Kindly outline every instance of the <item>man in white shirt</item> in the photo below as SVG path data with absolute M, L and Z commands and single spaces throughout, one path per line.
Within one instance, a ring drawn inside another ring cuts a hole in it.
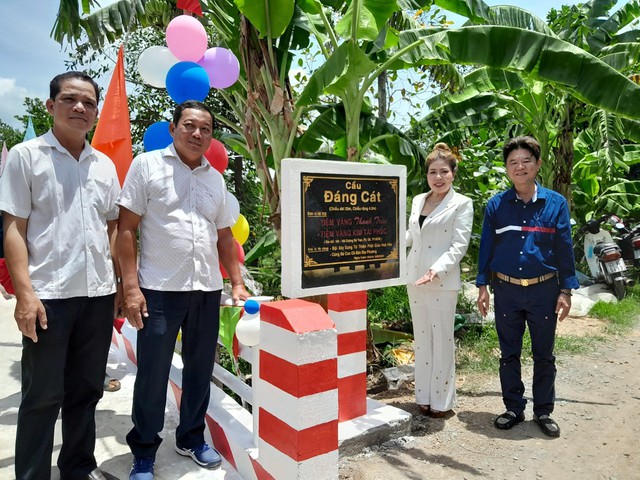
M 220 260 L 229 274 L 234 300 L 246 299 L 248 295 L 242 280 L 233 237 L 230 228 L 234 223 L 227 204 L 227 191 L 222 175 L 211 167 L 203 155 L 211 143 L 213 131 L 213 115 L 207 106 L 198 101 L 187 101 L 177 107 L 170 128 L 174 143 L 164 149 L 148 152 L 135 158 L 127 175 L 118 203 L 120 207 L 119 230 L 117 243 L 124 287 L 124 309 L 129 322 L 138 329 L 137 348 L 138 370 L 135 383 L 132 416 L 134 426 L 126 438 L 134 456 L 130 480 L 149 480 L 153 478 L 156 452 L 162 440 L 158 434 L 163 428 L 168 378 L 177 334 L 182 330 L 183 379 L 179 426 L 176 431 L 176 450 L 180 455 L 190 456 L 199 466 L 216 469 L 221 463 L 220 455 L 204 441 L 205 415 L 208 403 L 218 332 L 220 299 L 223 282 L 219 267 Z M 138 243 L 136 232 L 140 228 L 140 260 L 137 266 Z
M 15 472 L 18 480 L 50 478 L 55 422 L 62 408 L 62 445 L 57 464 L 63 479 L 103 479 L 94 456 L 96 406 L 103 393 L 103 384 L 114 316 L 118 301 L 111 246 L 115 239 L 118 210 L 115 202 L 120 189 L 115 167 L 108 157 L 92 148 L 86 140 L 86 134 L 92 129 L 98 114 L 99 87 L 88 75 L 78 72 L 68 72 L 57 76 L 50 82 L 50 97 L 46 102 L 47 111 L 53 116 L 53 128 L 41 137 L 17 145 L 9 152 L 0 187 L 0 208 L 3 212 L 5 257 L 16 292 L 15 319 L 23 336 L 22 367 L 22 398 L 17 421 Z

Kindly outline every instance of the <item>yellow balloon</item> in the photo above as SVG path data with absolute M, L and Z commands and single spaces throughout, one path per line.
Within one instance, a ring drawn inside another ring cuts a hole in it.
M 232 233 L 235 239 L 242 245 L 246 242 L 249 236 L 249 226 L 248 222 L 245 217 L 241 214 L 239 214 L 236 223 L 231 227 Z

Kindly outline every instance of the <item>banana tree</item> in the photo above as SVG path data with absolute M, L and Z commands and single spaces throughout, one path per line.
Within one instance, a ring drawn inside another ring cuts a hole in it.
M 541 156 L 545 161 L 540 173 L 542 182 L 545 186 L 552 186 L 557 172 L 551 149 L 556 142 L 561 131 L 558 124 L 564 116 L 563 99 L 554 88 L 546 86 L 544 82 L 521 76 L 517 73 L 483 66 L 464 76 L 464 88 L 453 94 L 446 92 L 437 95 L 428 100 L 427 105 L 432 111 L 419 122 L 414 131 L 423 136 L 432 136 L 434 132 L 441 132 L 441 140 L 456 145 L 461 145 L 481 127 L 491 126 L 495 129 L 500 128 L 504 132 L 533 134 L 541 144 Z
M 616 2 L 590 2 L 580 7 L 583 16 L 572 28 L 558 28 L 557 24 L 551 25 L 561 32 L 561 37 L 570 41 L 573 37 L 567 33 L 578 30 L 580 25 L 586 24 L 591 27 L 580 30 L 584 39 L 579 45 L 582 53 L 563 66 L 560 54 L 550 62 L 548 57 L 543 59 L 546 69 L 554 75 L 544 79 L 535 69 L 520 69 L 512 64 L 505 67 L 512 72 L 510 85 L 498 79 L 494 72 L 489 79 L 484 71 L 469 75 L 463 92 L 456 92 L 456 96 L 445 93 L 429 102 L 432 107 L 437 109 L 425 118 L 423 125 L 437 121 L 451 129 L 454 135 L 458 128 L 476 127 L 499 119 L 517 126 L 509 131 L 534 133 L 540 139 L 544 158 L 549 160 L 543 171 L 544 183 L 570 198 L 571 171 L 574 157 L 573 134 L 576 114 L 588 104 L 611 114 L 619 99 L 604 87 L 599 97 L 609 97 L 613 102 L 600 98 L 591 91 L 588 98 L 579 91 L 588 85 L 580 85 L 575 77 L 580 76 L 584 82 L 592 82 L 595 85 L 604 85 L 611 72 L 601 74 L 583 72 L 585 53 L 588 55 L 588 50 L 602 56 L 601 60 L 613 67 L 635 64 L 637 45 L 619 43 L 610 48 L 603 47 L 603 41 L 615 42 L 610 33 L 629 24 L 638 13 L 638 9 L 625 7 L 605 21 L 602 16 Z M 528 28 L 546 36 L 559 39 L 552 29 L 529 12 L 510 6 L 486 8 L 482 2 L 468 2 L 476 6 L 474 15 L 467 14 L 476 23 Z M 558 45 L 552 48 L 564 49 L 567 54 L 575 50 Z M 638 37 L 635 33 L 624 34 L 625 39 Z M 634 111 L 620 114 L 634 119 Z M 599 44 L 599 49 L 592 49 L 589 44 Z M 490 66 L 505 68 L 499 64 Z M 504 63 L 513 63 L 505 58 Z M 561 17 L 567 19 L 567 12 Z M 622 76 L 616 76 L 621 83 Z M 521 83 L 514 76 L 521 77 Z
M 402 11 L 396 0 L 374 1 L 365 0 L 322 2 L 315 0 L 244 1 L 218 0 L 200 0 L 206 15 L 204 21 L 212 25 L 220 38 L 220 43 L 234 51 L 240 59 L 243 67 L 240 81 L 232 88 L 220 92 L 234 112 L 236 118 L 243 119 L 243 125 L 236 125 L 224 118 L 219 118 L 234 134 L 226 136 L 225 142 L 237 151 L 251 158 L 256 165 L 273 217 L 275 228 L 279 228 L 280 159 L 291 156 L 312 156 L 328 137 L 312 127 L 323 124 L 312 118 L 345 117 L 344 137 L 348 146 L 341 157 L 351 160 L 363 159 L 365 150 L 373 149 L 388 161 L 405 164 L 412 168 L 423 154 L 420 148 L 390 124 L 366 121 L 370 109 L 364 98 L 357 100 L 354 88 L 364 68 L 367 72 L 381 63 L 377 58 L 387 34 L 386 22 L 395 14 Z M 121 0 L 105 8 L 88 14 L 89 2 L 83 2 L 84 16 L 71 21 L 60 17 L 54 28 L 53 37 L 60 41 L 78 38 L 79 32 L 74 26 L 78 22 L 89 40 L 97 46 L 120 37 L 133 28 L 169 20 L 177 13 L 173 2 L 166 0 Z M 327 57 L 333 57 L 333 62 L 349 48 L 358 61 L 348 65 L 343 83 L 349 86 L 341 101 L 326 108 L 327 102 L 302 102 L 296 97 L 290 84 L 289 75 L 294 50 L 308 46 L 312 38 Z M 66 5 L 66 13 L 74 0 L 63 0 L 60 6 Z M 301 122 L 308 122 L 312 119 L 308 128 L 301 128 Z M 359 145 L 361 128 L 364 144 Z M 304 129 L 304 142 L 300 137 Z
M 391 132 L 361 139 L 362 114 L 369 109 L 367 93 L 381 72 L 422 66 L 462 64 L 483 65 L 515 72 L 521 75 L 559 88 L 578 100 L 634 120 L 640 110 L 640 88 L 593 55 L 546 32 L 536 32 L 516 27 L 495 25 L 467 26 L 456 29 L 425 28 L 398 32 L 388 28 L 387 21 L 400 8 L 395 0 L 320 1 L 316 0 L 257 2 L 222 0 L 203 0 L 202 5 L 210 10 L 205 18 L 215 23 L 228 47 L 240 35 L 239 51 L 246 74 L 239 86 L 229 92 L 228 97 L 239 118 L 245 119 L 244 127 L 236 129 L 246 141 L 246 149 L 261 170 L 272 210 L 278 212 L 279 161 L 286 156 L 304 154 L 296 149 L 302 116 L 327 104 L 326 95 L 337 98 L 336 114 L 344 114 L 344 150 L 348 159 L 357 160 L 364 158 L 363 147 L 384 146 L 390 142 L 404 145 L 396 150 L 410 163 L 417 149 L 404 148 L 411 143 Z M 291 63 L 291 50 L 308 39 L 311 34 L 328 60 L 314 71 L 301 94 L 295 97 L 288 83 L 288 70 Z M 514 17 L 525 22 L 526 13 L 493 15 L 482 1 L 436 1 L 456 12 L 466 12 L 473 19 L 496 23 Z M 162 1 L 122 0 L 114 5 L 133 1 L 148 6 Z M 275 178 L 268 173 L 269 166 L 276 171 Z M 123 32 L 130 25 L 122 21 Z
M 576 161 L 573 172 L 573 182 L 575 186 L 573 193 L 576 209 L 576 217 L 583 221 L 595 216 L 608 213 L 626 217 L 640 217 L 640 181 L 631 178 L 631 169 L 640 165 L 640 148 L 638 144 L 620 143 L 619 139 L 629 137 L 623 122 L 616 116 L 600 110 L 592 110 L 587 120 L 591 128 L 586 128 L 578 134 L 574 143 Z

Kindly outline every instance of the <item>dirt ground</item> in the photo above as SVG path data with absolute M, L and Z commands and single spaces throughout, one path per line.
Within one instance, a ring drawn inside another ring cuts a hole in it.
M 640 374 L 640 326 L 634 329 L 623 337 L 613 337 L 605 342 L 597 342 L 594 351 L 579 355 L 559 355 L 557 359 L 556 406 L 553 416 L 561 428 L 561 438 L 553 439 L 545 436 L 533 422 L 530 398 L 531 367 L 522 368 L 529 401 L 526 413 L 527 420 L 508 431 L 497 430 L 493 425 L 494 417 L 503 412 L 498 375 L 459 377 L 457 381 L 458 405 L 451 417 L 444 419 L 433 419 L 420 415 L 415 404 L 411 386 L 374 395 L 376 399 L 406 410 L 413 415 L 411 435 L 369 449 L 358 456 L 340 459 L 340 480 L 456 479 L 558 479 L 567 480 L 600 479 L 613 480 L 640 479 Z M 603 325 L 596 319 L 571 317 L 560 324 L 558 335 L 593 335 L 599 333 Z

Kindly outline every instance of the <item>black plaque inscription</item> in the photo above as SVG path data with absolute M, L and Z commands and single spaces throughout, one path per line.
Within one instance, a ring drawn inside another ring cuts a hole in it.
M 366 282 L 398 277 L 400 273 L 399 251 L 399 177 L 341 176 L 333 174 L 301 173 L 302 229 L 302 288 L 309 288 L 341 284 Z

